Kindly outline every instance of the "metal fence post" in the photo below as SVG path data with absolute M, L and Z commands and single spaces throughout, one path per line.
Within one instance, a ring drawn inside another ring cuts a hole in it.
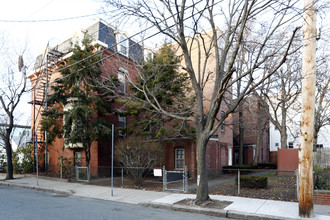
M 60 177 L 62 180 L 63 176 L 63 159 L 61 156 L 60 161 Z
M 90 165 L 88 165 L 87 168 L 87 178 L 89 184 L 90 181 Z
M 37 181 L 37 186 L 38 184 L 38 139 L 36 134 L 36 167 Z
M 237 182 L 239 183 L 237 183 L 238 185 L 238 194 L 240 194 L 240 171 L 238 168 L 238 178 L 237 176 L 238 180 Z
M 124 177 L 122 176 L 124 175 L 123 172 L 124 174 L 123 170 L 123 166 L 121 169 L 121 188 L 123 188 L 124 181 Z
M 78 182 L 79 178 L 79 172 L 78 167 L 79 166 L 75 165 L 76 171 L 76 179 Z
M 297 190 L 296 195 L 297 195 L 297 199 L 299 202 L 299 171 L 297 168 L 296 173 L 296 186 Z
M 167 179 L 166 174 L 165 166 L 163 166 L 163 191 L 165 191 L 167 189 L 166 184 Z
M 184 177 L 184 192 L 186 192 L 187 194 L 188 190 L 188 175 L 187 166 L 185 166 Z

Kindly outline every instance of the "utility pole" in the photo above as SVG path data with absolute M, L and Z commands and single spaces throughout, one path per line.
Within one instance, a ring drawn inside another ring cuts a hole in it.
M 299 162 L 299 216 L 301 217 L 308 218 L 313 217 L 313 156 L 312 152 L 313 146 L 313 142 L 315 102 L 315 90 L 316 56 L 316 0 L 304 0 L 304 13 L 303 36 L 303 69 L 302 92 L 302 109 L 300 133 Z

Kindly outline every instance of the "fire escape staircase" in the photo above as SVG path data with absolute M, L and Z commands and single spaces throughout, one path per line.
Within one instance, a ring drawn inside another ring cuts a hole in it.
M 50 85 L 51 76 L 55 68 L 63 54 L 59 51 L 52 49 L 54 50 L 49 50 L 45 56 L 46 60 L 41 66 L 40 70 L 35 80 L 37 81 L 34 84 L 33 100 L 29 103 L 33 105 L 34 122 L 32 129 L 32 143 L 38 142 L 40 144 L 45 144 L 45 133 L 43 132 L 41 122 L 44 117 L 42 114 L 44 111 L 50 107 L 50 103 L 47 102 Z

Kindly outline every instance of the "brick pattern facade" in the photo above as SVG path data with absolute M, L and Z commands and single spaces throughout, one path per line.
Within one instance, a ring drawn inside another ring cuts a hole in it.
M 325 205 L 330 206 L 330 191 L 328 190 L 315 190 L 314 193 L 314 203 L 318 205 Z
M 243 108 L 243 118 L 244 138 L 243 142 L 244 146 L 243 155 L 243 164 L 249 164 L 253 163 L 254 157 L 256 150 L 257 137 L 258 127 L 262 130 L 261 145 L 261 149 L 260 147 L 258 162 L 269 162 L 269 121 L 267 116 L 258 103 L 257 97 L 251 96 L 242 100 Z M 234 149 L 236 155 L 238 155 L 240 139 L 239 141 L 239 123 L 238 106 L 236 110 L 233 114 L 233 118 L 234 144 L 235 144 Z M 238 163 L 238 160 L 234 161 L 234 162 Z

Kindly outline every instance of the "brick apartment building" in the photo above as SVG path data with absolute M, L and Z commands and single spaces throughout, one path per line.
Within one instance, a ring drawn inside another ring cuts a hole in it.
M 61 65 L 66 65 L 66 60 L 70 55 L 69 50 L 71 46 L 71 42 L 76 39 L 72 38 L 48 50 L 45 54 L 41 54 L 37 59 L 35 66 L 35 73 L 29 76 L 32 83 L 32 87 L 36 88 L 32 93 L 32 120 L 31 127 L 32 141 L 38 143 L 41 160 L 39 166 L 44 169 L 45 158 L 48 158 L 48 171 L 58 173 L 60 168 L 59 163 L 60 157 L 64 157 L 74 165 L 84 165 L 84 149 L 80 146 L 65 146 L 63 138 L 57 139 L 50 145 L 46 147 L 45 140 L 45 136 L 42 131 L 40 122 L 42 118 L 42 113 L 44 109 L 49 107 L 50 104 L 46 103 L 46 94 L 51 92 L 49 85 L 62 75 L 56 69 Z M 132 75 L 137 75 L 137 71 L 134 63 L 143 58 L 143 51 L 141 46 L 137 43 L 123 34 L 101 21 L 99 21 L 83 31 L 92 37 L 93 43 L 102 49 L 102 56 L 107 58 L 103 60 L 103 64 L 101 68 L 102 74 L 109 74 L 117 76 L 123 89 L 128 90 L 128 84 L 125 73 L 128 72 Z M 164 165 L 167 170 L 182 170 L 186 165 L 190 173 L 194 176 L 197 167 L 195 138 L 181 137 L 168 137 L 163 140 L 164 158 Z M 207 151 L 207 168 L 210 173 L 217 173 L 221 172 L 222 167 L 232 163 L 233 132 L 230 126 L 231 122 L 231 115 L 226 120 L 226 121 L 211 138 L 208 144 Z M 91 147 L 91 155 L 90 166 L 92 175 L 106 175 L 109 171 L 111 155 L 111 138 L 104 138 L 94 142 Z M 124 127 L 131 124 L 134 119 L 128 116 L 121 116 L 114 111 L 107 119 L 117 127 L 115 128 Z M 116 129 L 115 137 L 124 138 L 122 134 Z M 121 108 L 115 103 L 113 103 L 111 109 Z M 211 63 L 209 72 L 215 68 Z M 207 86 L 212 87 L 212 82 L 208 82 Z M 196 54 L 197 60 L 197 50 L 195 50 Z

